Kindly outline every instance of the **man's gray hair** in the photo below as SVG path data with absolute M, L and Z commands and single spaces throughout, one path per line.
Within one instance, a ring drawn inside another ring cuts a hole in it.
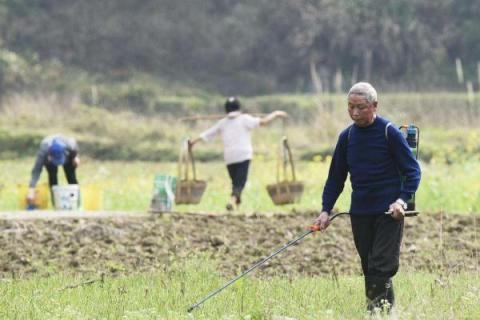
M 377 102 L 377 93 L 375 89 L 370 83 L 366 82 L 359 82 L 355 84 L 354 84 L 349 91 L 347 97 L 350 97 L 350 95 L 359 95 L 364 97 L 369 103 L 376 102 Z

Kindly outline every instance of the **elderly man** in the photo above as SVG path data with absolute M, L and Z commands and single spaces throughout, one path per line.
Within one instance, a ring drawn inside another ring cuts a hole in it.
M 76 141 L 72 138 L 57 134 L 45 137 L 41 142 L 31 174 L 31 178 L 29 186 L 29 190 L 27 196 L 27 201 L 29 204 L 33 204 L 35 200 L 35 187 L 39 179 L 43 166 L 47 168 L 49 184 L 51 187 L 58 184 L 57 174 L 59 165 L 63 167 L 68 184 L 78 184 L 75 171 L 80 162 L 78 155 L 78 146 Z
M 343 190 L 346 177 L 349 172 L 352 188 L 350 214 L 352 230 L 355 245 L 360 258 L 364 276 L 368 310 L 372 311 L 377 307 L 387 307 L 389 311 L 394 303 L 394 294 L 391 278 L 398 272 L 400 251 L 404 222 L 404 211 L 409 201 L 418 188 L 421 175 L 420 167 L 401 132 L 387 120 L 377 115 L 377 92 L 370 83 L 360 82 L 353 85 L 348 94 L 348 112 L 354 123 L 340 133 L 331 163 L 327 180 L 323 192 L 323 208 L 315 223 L 322 231 L 329 226 L 329 215 L 338 197 Z M 386 216 L 387 211 L 392 214 Z

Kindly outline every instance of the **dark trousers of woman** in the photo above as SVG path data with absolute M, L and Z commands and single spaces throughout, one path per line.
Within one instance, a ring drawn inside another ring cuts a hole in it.
M 351 221 L 352 231 L 356 248 L 361 260 L 362 268 L 365 279 L 365 288 L 367 299 L 367 308 L 371 311 L 375 308 L 381 308 L 385 305 L 388 312 L 394 303 L 394 295 L 392 282 L 391 278 L 396 274 L 399 268 L 399 263 L 400 249 L 403 233 L 404 220 L 394 220 L 390 215 L 373 215 L 371 216 L 351 216 Z
M 237 163 L 228 164 L 227 166 L 228 172 L 232 182 L 232 191 L 231 195 L 236 197 L 236 203 L 239 204 L 241 203 L 241 194 L 245 186 L 247 179 L 250 160 L 245 160 L 245 161 Z
M 78 182 L 76 176 L 76 169 L 74 165 L 73 166 L 73 161 L 67 159 L 64 164 L 63 167 L 66 179 L 67 179 L 68 184 L 78 184 Z M 48 174 L 49 186 L 51 187 L 54 185 L 58 185 L 58 179 L 57 175 L 58 171 L 58 166 L 54 165 L 48 162 L 45 166 L 47 170 Z

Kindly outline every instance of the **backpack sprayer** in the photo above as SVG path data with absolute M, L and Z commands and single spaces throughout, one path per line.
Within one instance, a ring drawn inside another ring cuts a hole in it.
M 403 134 L 406 139 L 408 145 L 416 160 L 418 160 L 419 151 L 419 147 L 420 129 L 413 124 L 408 125 L 403 125 L 398 128 Z M 413 194 L 411 199 L 407 203 L 407 210 L 415 210 L 415 194 Z M 402 181 L 404 181 L 405 177 L 402 177 Z
M 287 243 L 282 247 L 271 254 L 265 258 L 256 263 L 251 267 L 241 274 L 237 276 L 218 289 L 213 291 L 203 298 L 189 307 L 186 311 L 189 313 L 209 299 L 216 295 L 226 288 L 234 283 L 252 271 L 265 263 L 272 258 L 284 251 L 289 247 L 297 243 L 304 238 L 314 232 L 320 231 L 320 227 L 317 225 L 313 225 L 308 227 L 306 231 L 301 234 L 296 238 L 292 240 Z M 336 213 L 329 217 L 329 221 L 331 222 L 337 217 L 341 215 L 348 215 L 348 212 L 342 212 L 340 213 Z M 405 211 L 405 217 L 412 217 L 418 215 L 418 211 Z M 385 214 L 390 214 L 390 212 L 385 212 Z

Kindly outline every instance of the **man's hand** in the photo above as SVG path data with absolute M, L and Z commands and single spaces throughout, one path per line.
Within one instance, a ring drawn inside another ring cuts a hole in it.
M 35 201 L 35 188 L 29 188 L 27 194 L 27 202 L 29 205 L 33 205 Z
M 389 212 L 391 212 L 391 216 L 395 219 L 398 220 L 402 220 L 404 217 L 405 213 L 404 209 L 400 203 L 396 202 L 393 202 L 389 207 Z
M 73 167 L 76 168 L 80 165 L 80 160 L 78 156 L 75 156 L 72 161 Z
M 314 223 L 316 225 L 318 225 L 321 231 L 326 229 L 329 225 L 330 223 L 329 219 L 329 215 L 327 212 L 323 211 L 322 211 L 318 217 L 316 219 Z

